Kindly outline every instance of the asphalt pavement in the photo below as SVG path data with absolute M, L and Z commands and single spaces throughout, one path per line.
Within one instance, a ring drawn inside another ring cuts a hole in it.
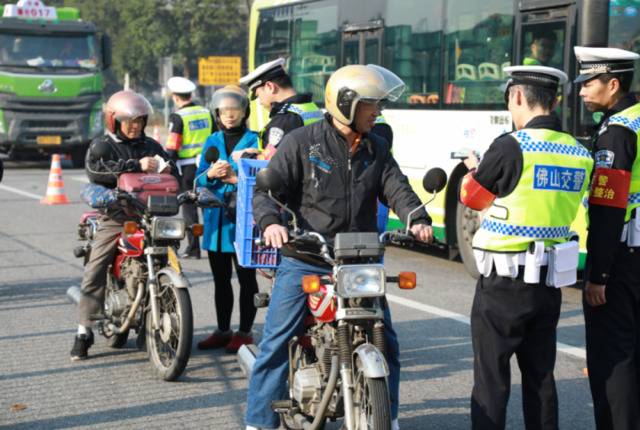
M 78 197 L 86 178 L 83 170 L 64 167 L 65 192 L 71 201 L 68 205 L 48 206 L 38 203 L 46 190 L 48 171 L 47 162 L 10 164 L 5 164 L 5 175 L 0 187 L 0 428 L 25 429 L 94 428 L 136 428 L 240 429 L 246 405 L 246 381 L 232 354 L 198 351 L 194 345 L 214 329 L 213 283 L 207 259 L 183 261 L 191 285 L 195 330 L 192 355 L 185 373 L 177 382 L 162 382 L 154 377 L 145 353 L 137 350 L 132 338 L 124 349 L 112 350 L 101 337 L 90 350 L 91 359 L 76 363 L 70 362 L 69 355 L 77 325 L 76 308 L 64 296 L 68 286 L 79 285 L 82 275 L 82 261 L 73 257 L 72 250 L 78 244 L 76 230 L 78 219 L 87 206 Z M 414 270 L 418 276 L 418 288 L 412 291 L 402 291 L 392 286 L 388 288 L 395 328 L 400 338 L 402 371 L 400 421 L 401 429 L 464 429 L 470 427 L 469 398 L 472 386 L 473 357 L 469 326 L 469 318 L 475 283 L 465 272 L 462 265 L 439 254 L 392 248 L 386 254 L 387 273 Z M 585 372 L 584 347 L 584 328 L 579 291 L 565 288 L 558 336 L 559 348 L 555 372 L 560 405 L 560 426 L 564 429 L 593 429 L 592 404 Z M 515 358 L 512 362 L 512 390 L 508 410 L 508 429 L 524 429 L 521 408 L 520 378 Z M 260 338 L 265 311 L 259 310 L 254 330 L 256 341 Z M 233 319 L 234 328 L 238 321 L 237 304 Z M 260 279 L 261 289 L 266 290 L 268 284 Z

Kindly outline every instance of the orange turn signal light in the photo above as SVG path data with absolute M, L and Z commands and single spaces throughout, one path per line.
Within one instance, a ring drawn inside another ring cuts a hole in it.
M 312 294 L 318 292 L 320 289 L 320 277 L 317 275 L 307 275 L 303 277 L 302 284 L 303 291 L 307 294 Z
M 126 221 L 124 224 L 124 230 L 125 234 L 130 235 L 134 234 L 138 229 L 138 223 L 134 221 Z
M 401 289 L 415 289 L 417 281 L 415 272 L 400 272 L 398 276 L 398 284 Z
M 201 224 L 193 224 L 191 228 L 192 232 L 194 237 L 201 237 L 203 234 L 203 225 Z

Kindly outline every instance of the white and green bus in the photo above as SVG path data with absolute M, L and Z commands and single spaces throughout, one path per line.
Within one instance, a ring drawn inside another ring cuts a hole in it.
M 450 177 L 447 189 L 430 208 L 437 237 L 448 244 L 451 256 L 460 255 L 468 271 L 477 276 L 470 243 L 482 215 L 461 207 L 457 198 L 459 181 L 467 171 L 458 156 L 474 149 L 482 154 L 496 136 L 511 130 L 511 119 L 504 102 L 502 84 L 506 81 L 502 68 L 512 64 L 542 64 L 562 69 L 573 79 L 577 70 L 573 45 L 614 46 L 640 52 L 640 0 L 365 0 L 255 0 L 251 9 L 248 69 L 281 56 L 287 60 L 287 67 L 298 92 L 310 92 L 322 107 L 325 83 L 333 71 L 346 64 L 379 64 L 393 71 L 405 81 L 407 89 L 402 99 L 388 107 L 383 113 L 394 132 L 394 156 L 416 190 L 421 190 L 420 180 L 427 169 L 438 166 L 445 169 Z M 567 85 L 562 91 L 558 109 L 564 128 L 587 144 L 597 118 L 584 109 L 575 85 Z M 573 227 L 580 235 L 583 249 L 586 237 L 584 214 L 582 209 Z M 266 120 L 266 116 L 253 114 L 252 126 L 259 130 Z M 639 90 L 640 66 L 632 89 Z M 397 224 L 399 220 L 391 218 L 390 223 Z M 252 112 L 261 112 L 257 105 Z

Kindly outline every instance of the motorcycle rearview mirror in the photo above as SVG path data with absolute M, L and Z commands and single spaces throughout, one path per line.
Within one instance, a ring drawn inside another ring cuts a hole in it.
M 409 235 L 410 225 L 410 221 L 414 213 L 423 208 L 434 200 L 437 194 L 438 193 L 443 190 L 447 182 L 447 173 L 441 168 L 437 167 L 429 170 L 423 178 L 423 188 L 429 193 L 433 195 L 428 201 L 411 211 L 407 217 L 406 228 L 405 234 Z
M 284 183 L 280 175 L 275 170 L 267 168 L 262 168 L 256 175 L 256 190 L 266 192 L 271 200 L 277 204 L 278 206 L 291 215 L 294 229 L 297 233 L 298 229 L 297 217 L 295 213 L 274 197 L 274 193 L 278 193 L 285 189 Z
M 210 165 L 215 163 L 219 159 L 220 153 L 218 149 L 214 147 L 209 147 L 204 155 L 204 160 Z M 195 194 L 198 179 L 202 176 L 208 172 L 208 169 L 201 173 L 194 179 L 192 192 Z
M 447 173 L 442 169 L 438 167 L 429 170 L 425 175 L 423 179 L 423 187 L 428 193 L 435 194 L 443 190 L 447 182 Z

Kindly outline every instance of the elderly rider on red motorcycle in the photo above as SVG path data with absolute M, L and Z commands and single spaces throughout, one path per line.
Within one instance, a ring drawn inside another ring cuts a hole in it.
M 118 175 L 129 172 L 162 173 L 172 173 L 171 163 L 164 167 L 162 172 L 157 172 L 160 161 L 154 157 L 158 156 L 168 163 L 170 159 L 159 143 L 143 134 L 152 110 L 151 105 L 143 96 L 132 91 L 126 90 L 112 94 L 105 106 L 104 111 L 106 134 L 93 140 L 89 148 L 86 160 L 86 171 L 90 182 L 112 189 L 116 188 Z M 82 293 L 79 304 L 79 322 L 78 331 L 70 355 L 72 362 L 88 358 L 88 350 L 94 342 L 94 336 L 91 329 L 91 316 L 102 313 L 108 265 L 114 260 L 117 236 L 122 232 L 124 222 L 131 219 L 123 209 L 110 208 L 102 211 L 98 219 L 98 228 L 93 241 L 90 256 L 85 268 L 81 288 Z

